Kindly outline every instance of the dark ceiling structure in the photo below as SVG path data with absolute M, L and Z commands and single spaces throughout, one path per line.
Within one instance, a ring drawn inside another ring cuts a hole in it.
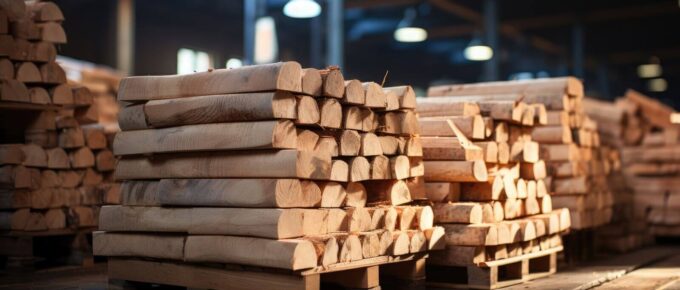
M 680 86 L 680 6 L 677 0 L 610 0 L 584 1 L 496 0 L 499 43 L 494 55 L 498 58 L 498 79 L 505 80 L 518 73 L 553 76 L 576 75 L 584 80 L 589 95 L 606 99 L 614 98 L 630 87 L 660 99 L 676 108 L 680 108 Z M 474 82 L 483 80 L 484 66 L 482 62 L 467 61 L 463 56 L 463 51 L 473 37 L 484 32 L 484 0 L 344 0 L 344 71 L 348 77 L 379 81 L 387 74 L 387 84 L 409 83 L 424 89 L 432 83 L 455 82 Z M 180 47 L 194 47 L 212 52 L 217 67 L 223 67 L 227 58 L 243 56 L 243 0 L 145 0 L 135 2 L 135 74 L 175 74 L 176 51 Z M 66 17 L 65 28 L 69 36 L 69 43 L 60 49 L 65 55 L 115 66 L 115 54 L 109 51 L 115 47 L 115 0 L 57 0 Z M 318 37 L 325 38 L 325 10 L 317 19 L 292 19 L 283 15 L 282 8 L 287 0 L 267 0 L 264 14 L 273 17 L 276 23 L 281 60 L 298 60 L 305 66 L 323 66 L 323 44 Z M 393 33 L 405 10 L 412 7 L 418 10 L 417 23 L 428 31 L 428 40 L 420 43 L 400 43 L 394 40 Z M 637 76 L 637 66 L 648 63 L 653 59 L 660 62 L 668 88 L 663 92 L 649 92 L 646 80 Z M 327 0 L 317 0 L 325 7 Z

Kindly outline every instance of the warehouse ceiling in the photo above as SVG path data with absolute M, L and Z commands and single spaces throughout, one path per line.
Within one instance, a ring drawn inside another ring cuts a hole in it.
M 572 32 L 575 24 L 582 23 L 584 32 L 585 82 L 590 94 L 605 98 L 614 98 L 630 86 L 680 108 L 680 101 L 672 97 L 680 94 L 680 8 L 677 0 L 607 0 L 589 1 L 499 0 L 500 48 L 496 53 L 500 61 L 500 78 L 507 79 L 518 72 L 555 76 L 572 74 Z M 362 79 L 381 81 L 388 69 L 387 83 L 392 84 L 410 83 L 423 88 L 434 82 L 472 82 L 481 80 L 484 65 L 464 59 L 462 52 L 474 35 L 482 32 L 483 0 L 345 0 L 345 58 L 344 69 L 348 75 Z M 181 44 L 215 52 L 218 64 L 231 57 L 242 57 L 243 41 L 243 2 L 235 0 L 145 0 L 136 2 L 136 73 L 147 74 L 174 73 L 173 54 Z M 321 26 L 321 36 L 325 37 L 325 13 L 317 20 L 288 18 L 281 12 L 286 0 L 267 0 L 266 13 L 276 21 L 281 60 L 299 60 L 305 66 L 322 62 L 323 54 L 313 58 L 312 25 Z M 78 37 L 71 29 L 84 33 L 99 28 L 83 26 L 84 13 L 75 13 L 81 7 L 98 5 L 115 12 L 115 0 L 57 0 L 67 17 L 65 25 L 71 41 Z M 408 44 L 396 42 L 392 35 L 406 8 L 417 8 L 418 14 L 417 23 L 428 30 L 429 38 L 424 43 Z M 649 62 L 653 56 L 659 59 L 663 69 L 662 77 L 668 81 L 668 90 L 660 93 L 647 92 L 647 80 L 638 78 L 636 66 Z M 62 50 L 76 57 L 77 48 L 71 49 L 72 42 Z M 105 63 L 115 64 L 109 56 L 97 56 Z M 115 21 L 115 15 L 98 21 Z M 112 26 L 105 31 L 108 35 L 116 28 Z M 322 40 L 315 44 L 326 45 Z

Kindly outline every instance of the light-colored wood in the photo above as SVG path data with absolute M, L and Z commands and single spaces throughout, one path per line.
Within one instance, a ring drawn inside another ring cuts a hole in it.
M 192 96 L 208 95 L 279 90 L 297 92 L 301 91 L 301 78 L 302 70 L 299 64 L 295 62 L 280 62 L 278 63 L 250 66 L 234 69 L 220 69 L 186 75 L 168 76 L 141 76 L 125 78 L 120 83 L 118 97 L 119 101 L 136 101 L 158 99 L 168 99 Z
M 460 191 L 459 195 L 462 200 L 477 201 L 485 201 L 506 199 L 515 197 L 512 190 L 505 190 L 504 181 L 502 177 L 496 177 L 485 182 L 466 182 L 460 184 Z
M 354 130 L 363 131 L 363 124 L 364 118 L 363 113 L 360 107 L 354 106 L 347 106 L 343 108 L 343 128 L 347 130 Z
M 177 260 L 183 260 L 184 252 L 183 254 L 185 237 L 178 235 L 161 235 L 134 233 L 114 233 L 98 231 L 93 233 L 93 254 L 99 256 L 126 257 L 142 257 Z
M 547 173 L 545 163 L 542 159 L 534 163 L 520 163 L 520 173 L 523 178 L 536 180 L 541 179 L 547 177 Z
M 101 208 L 99 223 L 99 229 L 106 231 L 139 231 L 162 232 L 181 232 L 196 235 L 234 235 L 260 237 L 276 239 L 281 239 L 299 237 L 303 235 L 303 210 L 291 209 L 261 209 L 229 208 L 173 208 L 151 207 L 105 206 Z
M 349 167 L 349 181 L 354 182 L 367 180 L 371 180 L 371 165 L 365 157 L 361 156 L 357 156 L 350 159 L 348 163 Z
M 309 241 L 314 245 L 316 252 L 318 261 L 317 264 L 321 266 L 327 266 L 338 262 L 339 248 L 338 243 L 335 237 L 327 235 L 322 236 L 307 236 L 303 238 L 308 241 Z
M 354 79 L 352 80 L 345 81 L 345 89 L 342 101 L 344 104 L 361 105 L 365 104 L 365 94 L 361 82 Z
M 322 96 L 336 98 L 342 98 L 344 94 L 345 90 L 345 81 L 340 69 L 336 67 L 323 70 L 319 70 L 319 72 L 323 81 Z
M 317 266 L 317 256 L 314 246 L 311 242 L 303 240 L 271 240 L 256 238 L 237 237 L 227 236 L 190 236 L 186 238 L 184 254 L 186 261 L 193 262 L 210 262 L 229 263 L 299 270 Z
M 473 145 L 465 145 L 456 137 L 419 137 L 423 150 L 423 156 L 425 160 L 453 160 L 464 161 L 483 160 L 484 156 L 484 152 L 481 147 Z
M 403 150 L 399 148 L 404 148 L 405 142 L 394 136 L 378 136 L 379 141 L 382 152 L 385 155 L 396 155 L 402 153 Z
M 401 109 L 415 109 L 417 105 L 416 100 L 416 94 L 411 86 L 398 86 L 396 87 L 388 87 L 382 88 L 386 91 L 393 93 L 399 97 L 399 105 Z
M 462 224 L 444 224 L 443 226 L 446 232 L 446 244 L 456 246 L 485 246 L 496 245 L 498 242 L 498 236 L 497 227 L 493 224 L 474 224 L 470 225 Z
M 336 138 L 338 139 L 338 147 L 340 156 L 358 156 L 361 146 L 361 135 L 357 131 L 351 130 L 343 130 L 336 134 Z
M 338 242 L 340 248 L 339 253 L 339 262 L 349 262 L 363 259 L 363 248 L 360 240 L 357 235 L 349 234 L 341 234 L 335 236 Z
M 363 183 L 368 193 L 368 202 L 387 202 L 392 205 L 401 205 L 411 201 L 411 197 L 409 189 L 406 183 L 401 180 L 371 180 Z
M 402 180 L 411 177 L 411 167 L 409 158 L 403 155 L 395 156 L 389 158 L 389 169 L 391 178 Z
M 432 181 L 461 182 L 477 182 L 486 181 L 488 178 L 485 162 L 477 160 L 479 161 L 424 161 L 425 171 L 425 179 Z
M 348 163 L 342 160 L 332 160 L 331 163 L 331 171 L 329 180 L 334 181 L 341 182 L 345 182 L 349 181 L 349 171 L 350 171 Z
M 322 99 L 318 100 L 318 104 L 320 117 L 319 124 L 322 128 L 334 128 L 339 129 L 342 125 L 342 108 L 340 104 L 337 99 L 327 98 L 329 99 Z
M 340 183 L 334 182 L 321 182 L 318 184 L 321 192 L 321 197 L 320 206 L 323 207 L 335 208 L 344 206 L 347 195 L 345 188 Z M 309 194 L 306 191 L 305 194 Z
M 477 102 L 454 98 L 420 98 L 416 99 L 418 107 L 418 112 L 421 117 L 455 116 L 467 117 L 481 114 L 480 108 Z
M 296 112 L 297 117 L 295 123 L 299 125 L 308 125 L 315 124 L 319 123 L 321 118 L 320 114 L 320 110 L 314 98 L 307 96 L 298 95 L 296 98 L 297 100 L 296 108 L 297 114 Z
M 318 70 L 313 68 L 306 68 L 302 69 L 301 76 L 301 92 L 307 95 L 314 96 L 322 96 L 322 88 L 323 82 L 320 74 Z
M 455 137 L 456 135 L 450 128 L 446 120 L 452 120 L 459 129 L 460 129 L 464 136 L 471 139 L 480 140 L 485 138 L 485 126 L 483 118 L 478 115 L 467 117 L 441 117 L 419 118 L 419 125 L 421 128 L 421 135 L 426 136 Z
M 346 192 L 346 200 L 345 205 L 349 207 L 365 207 L 367 200 L 367 193 L 366 189 L 362 183 L 356 182 L 349 182 L 345 188 Z
M 387 111 L 392 111 L 400 109 L 400 97 L 398 96 L 393 92 L 385 90 L 383 90 L 385 97 L 386 106 L 384 110 Z
M 364 91 L 365 97 L 365 101 L 364 106 L 371 108 L 386 108 L 386 101 L 382 86 L 374 82 L 363 82 L 362 85 Z
M 560 78 L 538 79 L 529 80 L 489 82 L 474 84 L 450 85 L 446 85 L 430 87 L 428 91 L 428 96 L 490 95 L 499 94 L 506 94 L 510 93 L 523 94 L 524 101 L 529 104 L 538 103 L 546 103 L 546 107 L 550 109 L 564 109 L 566 104 L 560 100 L 553 100 L 558 99 L 560 95 L 571 96 L 582 98 L 584 93 L 583 85 L 579 80 L 573 77 L 562 77 Z
M 213 206 L 236 207 L 273 207 L 282 208 L 313 207 L 323 205 L 322 198 L 322 190 L 313 182 L 305 182 L 304 191 L 301 182 L 296 179 L 162 179 L 158 185 L 157 194 L 159 198 L 159 203 L 164 205 L 187 206 Z M 130 181 L 124 183 L 122 194 L 127 197 L 135 191 L 126 188 L 126 184 L 137 183 L 142 185 L 147 181 Z
M 375 180 L 382 180 L 389 179 L 393 178 L 391 173 L 392 171 L 390 167 L 390 158 L 382 155 L 370 157 L 368 159 L 370 163 L 370 179 Z M 408 171 L 411 168 L 406 167 Z
M 296 102 L 295 96 L 287 92 L 277 91 L 279 92 L 233 94 L 229 95 L 219 95 L 201 96 L 177 99 L 147 101 L 143 108 L 144 114 L 149 127 L 164 127 L 195 124 L 262 120 L 281 119 L 298 119 Z M 316 109 L 318 119 L 318 108 L 312 98 L 301 98 L 306 101 L 304 108 L 308 108 L 313 111 Z M 124 108 L 120 114 L 124 114 L 128 108 Z
M 387 112 L 379 116 L 379 125 L 378 132 L 389 134 L 406 135 L 420 134 L 420 127 L 416 116 L 413 111 L 394 111 L 392 112 Z
M 482 223 L 482 208 L 478 203 L 464 202 L 460 202 L 456 203 L 443 203 L 434 205 L 434 218 L 437 223 L 477 224 Z
M 126 131 L 116 134 L 113 145 L 115 155 L 127 155 L 157 153 L 182 152 L 216 150 L 270 149 L 296 149 L 297 141 L 294 124 L 289 121 L 261 121 L 259 122 L 229 123 L 191 125 L 161 129 Z
M 119 160 L 116 172 L 116 179 L 147 179 L 170 178 L 222 178 L 227 177 L 240 178 L 255 178 L 259 177 L 276 178 L 287 178 L 292 177 L 313 179 L 328 180 L 330 176 L 331 159 L 329 155 L 324 156 L 310 152 L 299 152 L 295 150 L 281 150 L 279 151 L 267 151 L 240 153 L 213 153 L 169 154 L 156 156 L 152 159 L 144 157 L 132 157 Z
M 382 149 L 379 138 L 375 134 L 371 133 L 361 133 L 361 147 L 359 151 L 359 155 L 364 156 L 374 156 L 383 154 Z
M 531 135 L 531 139 L 542 144 L 567 144 L 572 143 L 572 139 L 571 130 L 566 126 L 543 126 L 534 128 Z

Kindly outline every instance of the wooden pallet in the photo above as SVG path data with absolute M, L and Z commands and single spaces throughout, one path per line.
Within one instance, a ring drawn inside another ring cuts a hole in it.
M 229 265 L 209 265 L 181 263 L 174 261 L 145 260 L 130 258 L 110 258 L 108 263 L 108 275 L 110 284 L 120 284 L 121 280 L 129 286 L 148 286 L 148 284 L 170 285 L 191 288 L 227 289 L 292 289 L 309 290 L 320 289 L 322 283 L 334 284 L 349 289 L 380 289 L 380 277 L 389 277 L 392 282 L 399 281 L 402 286 L 411 289 L 425 289 L 425 261 L 427 254 L 421 253 L 396 257 L 375 257 L 354 262 L 342 263 L 300 271 L 292 271 L 277 269 Z
M 5 268 L 24 269 L 31 269 L 35 267 L 38 260 L 43 259 L 49 264 L 62 264 L 86 266 L 90 266 L 94 264 L 94 259 L 92 254 L 91 239 L 91 235 L 95 228 L 68 229 L 62 229 L 32 232 L 26 231 L 8 231 L 0 232 L 0 256 L 5 263 Z M 58 250 L 63 250 L 67 255 L 61 255 Z
M 495 261 L 482 262 L 477 265 L 462 267 L 436 266 L 427 266 L 427 273 L 428 271 L 427 284 L 428 288 L 479 289 L 495 289 L 517 284 L 554 274 L 557 266 L 557 253 L 562 251 L 563 247 L 559 246 L 554 248 L 538 252 Z

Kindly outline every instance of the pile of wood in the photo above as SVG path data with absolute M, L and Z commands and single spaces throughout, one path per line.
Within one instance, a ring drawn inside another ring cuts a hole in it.
M 0 230 L 25 231 L 39 231 L 94 227 L 97 223 L 98 206 L 108 197 L 116 195 L 116 187 L 103 182 L 112 179 L 112 172 L 115 167 L 115 160 L 103 131 L 90 125 L 80 126 L 97 122 L 89 116 L 94 99 L 87 88 L 67 84 L 64 70 L 54 61 L 56 53 L 55 44 L 65 43 L 66 39 L 60 23 L 64 18 L 56 4 L 46 2 L 1 1 L 0 6 L 0 29 L 8 25 L 10 34 L 2 36 L 3 40 L 12 45 L 12 50 L 1 59 L 3 71 L 1 97 L 2 101 L 41 104 L 18 116 L 23 116 L 12 128 L 16 133 L 2 132 L 11 135 L 20 135 L 25 144 L 0 144 L 0 168 L 2 179 L 0 193 Z
M 612 201 L 611 193 L 606 186 L 606 175 L 602 159 L 598 158 L 597 149 L 600 143 L 597 131 L 597 124 L 586 116 L 582 107 L 584 92 L 582 82 L 572 77 L 496 82 L 433 87 L 428 92 L 430 96 L 465 96 L 484 95 L 485 98 L 493 100 L 509 100 L 524 101 L 528 106 L 541 104 L 545 106 L 545 121 L 530 132 L 532 140 L 540 144 L 540 156 L 545 162 L 548 176 L 545 181 L 555 207 L 567 207 L 571 212 L 571 229 L 585 229 L 605 224 L 610 220 L 612 213 L 611 209 Z
M 625 210 L 623 223 L 629 230 L 611 230 L 629 241 L 619 248 L 631 248 L 649 241 L 645 233 L 645 228 L 657 236 L 680 236 L 680 218 L 678 214 L 680 207 L 680 192 L 677 188 L 680 174 L 680 125 L 671 122 L 673 114 L 677 114 L 672 108 L 632 90 L 628 90 L 624 96 L 611 103 L 593 100 L 587 102 L 587 112 L 600 123 L 599 129 L 605 143 L 620 150 L 622 175 L 617 183 L 626 185 L 626 194 L 621 194 L 622 206 Z M 649 227 L 644 225 L 645 220 Z
M 63 67 L 66 72 L 69 84 L 86 87 L 92 92 L 94 108 L 92 108 L 90 114 L 105 131 L 108 135 L 112 135 L 119 131 L 118 120 L 118 115 L 120 108 L 117 102 L 116 97 L 119 84 L 122 77 L 120 73 L 110 68 L 79 60 L 59 56 L 56 61 Z
M 114 139 L 114 154 L 121 156 L 116 169 L 116 178 L 122 180 L 122 205 L 102 207 L 98 232 L 94 238 L 94 254 L 103 256 L 169 259 L 179 262 L 211 262 L 299 270 L 358 265 L 367 260 L 379 264 L 406 255 L 414 255 L 442 246 L 443 228 L 433 227 L 433 212 L 430 206 L 408 205 L 425 196 L 418 179 L 423 175 L 422 153 L 415 114 L 415 94 L 409 86 L 385 88 L 374 82 L 346 81 L 338 69 L 303 69 L 295 61 L 175 76 L 126 77 L 120 84 L 118 100 L 127 104 L 120 112 L 120 131 Z M 118 263 L 131 260 L 112 259 Z
M 548 122 L 544 104 L 527 104 L 516 94 L 501 94 L 478 89 L 467 90 L 460 86 L 431 87 L 429 98 L 418 98 L 418 106 L 425 167 L 426 192 L 429 199 L 434 202 L 435 223 L 444 227 L 446 234 L 446 250 L 429 255 L 428 264 L 428 284 L 439 286 L 458 284 L 468 287 L 492 289 L 555 273 L 556 253 L 562 250 L 561 235 L 569 229 L 571 220 L 567 209 L 554 210 L 546 183 L 547 173 L 546 163 L 539 157 L 539 146 L 532 133 L 541 128 L 536 126 Z M 499 270 L 517 274 L 501 283 L 497 274 Z M 529 263 L 542 265 L 528 271 L 515 269 Z M 466 279 L 457 280 L 454 274 L 461 273 L 468 273 Z
M 64 18 L 62 13 L 58 6 L 51 2 L 26 2 L 19 0 L 0 1 L 0 101 L 41 104 L 73 104 L 73 95 L 71 89 L 66 83 L 65 72 L 55 61 L 57 51 L 55 45 L 66 43 L 66 35 L 61 25 Z

